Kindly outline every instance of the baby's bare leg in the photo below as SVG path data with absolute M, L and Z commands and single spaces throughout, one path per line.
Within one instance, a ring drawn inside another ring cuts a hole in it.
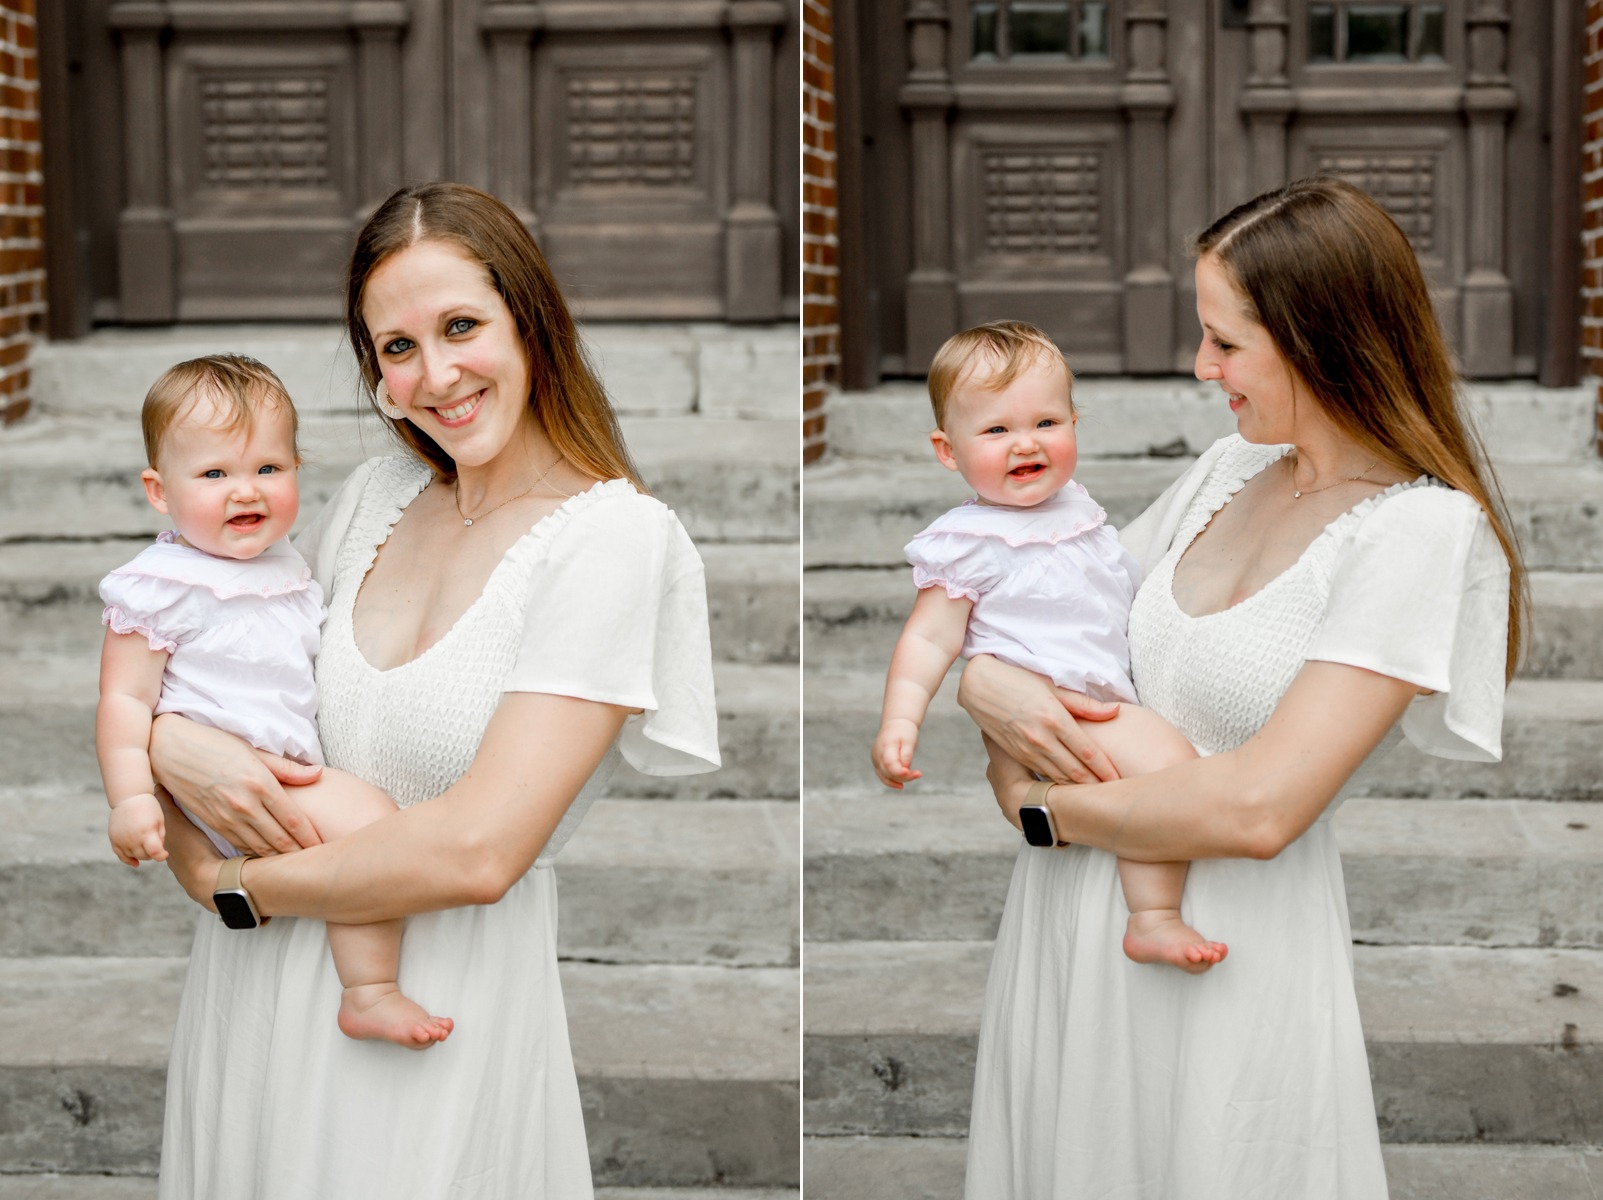
M 1181 919 L 1179 907 L 1189 864 L 1184 862 L 1148 863 L 1119 859 L 1118 870 L 1130 917 L 1123 945 L 1126 955 L 1135 962 L 1164 963 L 1198 974 L 1225 958 L 1227 946 L 1204 938 Z M 1197 756 L 1185 737 L 1150 710 L 1123 703 L 1118 716 L 1106 723 L 1086 723 L 1087 732 L 1101 745 L 1123 777 L 1155 772 Z
M 400 991 L 397 980 L 403 921 L 398 919 L 362 925 L 328 924 L 326 933 L 343 991 L 338 1021 L 342 1032 L 355 1039 L 384 1039 L 409 1048 L 424 1049 L 446 1038 L 454 1025 L 450 1019 L 432 1016 Z M 336 839 L 397 811 L 389 796 L 346 772 L 328 768 L 317 783 L 298 790 L 297 797 L 324 841 Z

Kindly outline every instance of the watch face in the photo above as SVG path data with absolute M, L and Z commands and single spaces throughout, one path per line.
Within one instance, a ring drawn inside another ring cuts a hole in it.
M 260 924 L 247 895 L 241 890 L 215 892 L 213 897 L 219 915 L 226 927 L 233 929 L 254 929 Z
M 1021 821 L 1026 842 L 1031 846 L 1052 847 L 1057 843 L 1051 824 L 1049 812 L 1044 806 L 1025 806 L 1020 809 Z

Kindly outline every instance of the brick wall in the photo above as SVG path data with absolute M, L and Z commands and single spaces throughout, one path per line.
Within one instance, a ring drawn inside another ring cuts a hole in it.
M 45 307 L 39 85 L 35 0 L 0 0 L 0 422 L 8 424 L 24 415 L 29 405 L 29 352 L 36 333 L 42 328 Z
M 1582 350 L 1589 374 L 1603 381 L 1603 0 L 1587 0 L 1585 11 L 1586 29 L 1583 72 L 1585 121 L 1582 146 L 1584 263 L 1582 285 Z M 1603 455 L 1603 382 L 1598 383 L 1597 442 L 1599 453 Z
M 832 12 L 829 0 L 804 0 L 802 225 L 803 229 L 803 462 L 814 462 L 825 452 L 825 404 L 837 384 L 840 365 L 837 178 L 835 144 L 835 91 Z

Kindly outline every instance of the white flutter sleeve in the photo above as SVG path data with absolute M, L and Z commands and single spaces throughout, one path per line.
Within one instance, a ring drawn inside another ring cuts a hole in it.
M 634 769 L 653 775 L 695 774 L 720 766 L 704 574 L 701 560 L 675 515 L 657 500 L 623 489 L 578 513 L 559 533 L 534 578 L 526 614 L 523 643 L 504 688 L 509 691 L 550 693 L 645 710 L 627 719 L 617 745 Z
M 293 539 L 294 545 L 311 568 L 313 575 L 327 596 L 332 593 L 335 562 L 361 496 L 370 478 L 374 464 L 383 460 L 376 457 L 358 466 L 317 514 Z
M 1509 578 L 1508 563 L 1484 513 L 1471 497 L 1442 486 L 1417 486 L 1387 500 L 1365 516 L 1343 548 L 1332 570 L 1326 616 L 1306 655 L 1308 659 L 1346 663 L 1413 683 L 1434 693 L 1414 699 L 1402 718 L 1402 731 L 1417 748 L 1434 756 L 1472 761 L 1499 761 L 1501 753 Z

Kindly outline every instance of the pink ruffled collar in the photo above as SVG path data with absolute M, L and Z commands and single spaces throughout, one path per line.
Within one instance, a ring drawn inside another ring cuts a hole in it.
M 1106 513 L 1077 482 L 1071 480 L 1059 493 L 1037 505 L 1025 508 L 984 504 L 972 499 L 944 514 L 926 532 L 998 538 L 1011 547 L 1035 544 L 1052 545 L 1075 538 L 1106 523 Z
M 187 586 L 204 588 L 222 600 L 244 595 L 269 597 L 303 591 L 311 584 L 311 568 L 287 539 L 274 544 L 253 559 L 241 560 L 218 557 L 178 542 L 176 533 L 166 531 L 159 535 L 157 542 L 130 562 L 112 573 L 173 581 Z

